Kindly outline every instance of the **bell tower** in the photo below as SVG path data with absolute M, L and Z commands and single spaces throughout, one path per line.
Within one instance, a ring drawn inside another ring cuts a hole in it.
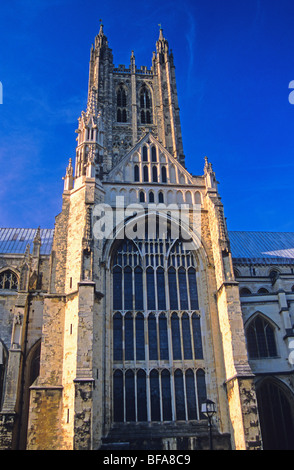
M 151 69 L 145 66 L 137 67 L 134 50 L 131 52 L 130 63 L 128 67 L 124 65 L 114 66 L 112 50 L 110 49 L 101 22 L 99 32 L 91 48 L 90 57 L 87 112 L 83 112 L 79 120 L 77 153 L 76 158 L 76 178 L 85 175 L 90 165 L 93 176 L 102 179 L 146 133 L 151 132 L 159 141 L 180 163 L 184 165 L 184 158 L 173 55 L 169 50 L 168 41 L 164 38 L 162 28 L 160 28 L 159 37 L 156 43 L 156 52 L 153 52 Z

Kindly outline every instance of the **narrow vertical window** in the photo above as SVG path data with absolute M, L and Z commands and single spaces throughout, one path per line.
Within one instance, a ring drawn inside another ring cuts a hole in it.
M 157 338 L 157 333 L 156 318 L 154 314 L 150 314 L 148 318 L 148 332 L 149 352 L 149 360 L 158 360 Z
M 137 374 L 137 412 L 138 420 L 139 422 L 143 421 L 147 421 L 147 404 L 146 383 L 146 374 L 144 370 L 140 369 Z
M 144 203 L 145 201 L 145 193 L 142 191 L 140 191 L 139 198 L 140 202 Z
M 190 301 L 191 309 L 194 310 L 198 310 L 199 307 L 198 302 L 197 282 L 196 281 L 196 272 L 194 268 L 189 268 L 188 272 L 189 286 Z
M 187 285 L 186 278 L 186 271 L 182 266 L 178 271 L 179 288 L 180 292 L 180 300 L 181 308 L 182 310 L 186 310 L 189 308 L 188 303 Z
M 190 326 L 190 322 L 189 315 L 185 312 L 182 316 L 182 331 L 183 343 L 184 355 L 184 359 L 188 359 L 186 360 L 192 359 L 191 335 Z
M 202 369 L 198 369 L 196 373 L 197 387 L 198 402 L 200 419 L 205 419 L 205 417 L 201 411 L 201 404 L 205 401 L 207 397 L 206 390 L 205 374 Z
M 122 271 L 120 267 L 116 265 L 113 270 L 113 309 L 116 310 L 121 310 L 122 308 Z
M 143 174 L 144 182 L 148 182 L 149 180 L 148 167 L 145 165 L 143 168 Z
M 147 306 L 148 310 L 154 310 L 155 308 L 155 294 L 154 275 L 154 271 L 152 267 L 148 267 L 146 271 L 147 283 Z
M 159 267 L 156 272 L 157 280 L 157 295 L 158 309 L 161 310 L 165 310 L 166 308 L 165 286 L 165 278 L 164 269 L 160 267 Z
M 126 421 L 135 421 L 135 392 L 134 377 L 134 373 L 132 370 L 128 370 L 125 375 L 125 379 L 126 401 Z
M 203 350 L 202 345 L 201 328 L 200 317 L 194 313 L 192 316 L 192 323 L 193 337 L 194 351 L 195 359 L 203 359 Z
M 120 86 L 117 92 L 117 122 L 123 122 L 123 123 L 127 122 L 127 112 L 126 108 L 127 104 L 127 99 L 126 92 L 123 87 L 124 86 Z
M 150 387 L 151 409 L 151 421 L 160 421 L 160 403 L 159 382 L 159 376 L 158 371 L 153 369 L 150 374 Z
M 141 124 L 146 124 L 144 123 L 150 124 L 152 121 L 151 117 L 152 107 L 151 99 L 149 91 L 146 86 L 143 86 L 140 93 L 140 104 L 141 112 L 140 110 L 141 120 Z
M 156 147 L 154 146 L 152 146 L 151 154 L 152 158 L 152 162 L 157 162 L 157 154 Z
M 113 318 L 113 357 L 114 361 L 122 361 L 123 354 L 122 353 L 122 316 L 120 313 L 116 313 Z
M 137 266 L 135 269 L 135 309 L 138 310 L 143 310 L 143 271 L 141 267 Z
M 167 175 L 166 168 L 164 165 L 161 169 L 161 179 L 162 183 L 166 183 L 167 181 Z
M 180 328 L 178 315 L 175 313 L 173 313 L 171 319 L 172 340 L 173 359 L 176 360 L 182 360 L 181 345 Z
M 196 398 L 195 387 L 194 374 L 192 370 L 188 369 L 186 372 L 185 376 L 186 384 L 187 406 L 188 416 L 188 420 L 195 420 L 197 419 Z
M 147 162 L 148 160 L 148 150 L 146 146 L 143 146 L 142 153 L 143 151 L 143 162 Z
M 136 317 L 136 360 L 138 361 L 145 360 L 145 347 L 144 326 L 144 317 L 142 313 L 138 313 Z
M 129 311 L 125 316 L 125 360 L 133 360 L 134 358 L 134 340 L 133 323 L 133 319 L 132 315 Z
M 113 392 L 114 414 L 114 421 L 117 422 L 123 422 L 124 420 L 124 408 L 123 404 L 124 404 L 123 382 L 123 374 L 120 370 L 116 370 L 114 373 L 113 380 Z
M 170 304 L 170 309 L 173 310 L 178 310 L 178 305 L 177 288 L 176 275 L 176 271 L 172 266 L 168 271 L 169 290 Z
M 169 360 L 168 343 L 167 320 L 166 316 L 162 313 L 159 317 L 159 328 L 160 348 L 160 359 L 163 360 Z
M 184 420 L 186 419 L 185 412 L 185 406 L 184 389 L 183 378 L 183 374 L 181 370 L 177 369 L 174 374 L 175 388 L 176 411 L 176 419 L 179 420 Z
M 161 376 L 162 398 L 162 402 L 163 420 L 166 421 L 171 421 L 172 419 L 171 395 L 170 376 L 170 372 L 166 369 L 162 371 Z
M 134 168 L 134 181 L 137 182 L 139 181 L 139 169 L 138 165 L 135 165 Z
M 155 167 L 154 165 L 152 168 L 152 181 L 154 182 L 158 182 L 157 169 L 156 165 Z
M 124 309 L 127 310 L 132 310 L 133 308 L 133 302 L 132 281 L 132 270 L 128 265 L 124 270 Z
M 162 192 L 160 191 L 158 195 L 158 202 L 160 203 L 164 203 L 164 196 Z

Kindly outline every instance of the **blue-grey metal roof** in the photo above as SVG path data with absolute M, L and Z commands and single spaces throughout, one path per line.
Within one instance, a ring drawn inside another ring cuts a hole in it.
M 24 254 L 26 250 L 27 245 L 30 244 L 30 251 L 32 252 L 33 243 L 37 230 L 38 229 L 16 228 L 0 228 L 0 254 Z M 54 229 L 40 229 L 41 242 L 41 246 L 40 253 L 43 255 L 48 255 L 51 253 L 54 231 Z
M 237 261 L 256 263 L 281 264 L 294 264 L 294 232 L 258 232 L 230 231 L 229 236 L 231 244 L 232 257 Z M 30 250 L 32 253 L 33 241 L 38 229 L 14 228 L 0 228 L 0 254 L 24 254 L 28 243 L 30 246 Z M 41 243 L 41 254 L 48 255 L 51 253 L 54 233 L 54 229 L 40 229 Z
M 257 263 L 262 262 L 268 264 L 294 264 L 294 232 L 260 232 L 230 231 L 229 236 L 231 244 L 232 257 L 235 259 L 240 259 Z

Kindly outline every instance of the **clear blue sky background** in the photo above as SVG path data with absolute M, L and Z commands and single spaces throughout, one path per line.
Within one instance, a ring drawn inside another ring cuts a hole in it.
M 215 170 L 230 230 L 294 231 L 293 205 L 294 147 L 294 106 L 289 103 L 289 82 L 294 79 L 294 0 L 119 0 L 2 0 L 0 6 L 0 80 L 3 85 L 3 102 L 0 106 L 0 227 L 36 227 L 49 228 L 54 226 L 54 217 L 60 212 L 65 168 L 70 157 L 75 158 L 77 119 L 86 106 L 90 46 L 99 30 L 99 18 L 103 20 L 105 33 L 113 50 L 115 64 L 129 64 L 131 51 L 135 52 L 136 64 L 150 67 L 160 22 L 174 55 L 187 169 L 194 174 L 203 174 L 204 156 L 207 155 Z

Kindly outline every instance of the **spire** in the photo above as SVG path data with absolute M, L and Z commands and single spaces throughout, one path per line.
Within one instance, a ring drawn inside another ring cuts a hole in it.
M 100 27 L 99 32 L 95 39 L 95 49 L 97 49 L 102 48 L 102 47 L 107 45 L 107 39 L 104 33 L 102 19 L 100 19 Z
M 162 54 L 168 54 L 169 50 L 168 41 L 164 38 L 163 33 L 162 25 L 161 24 L 157 25 L 160 27 L 159 34 L 159 38 L 156 44 L 157 54 L 161 55 Z

